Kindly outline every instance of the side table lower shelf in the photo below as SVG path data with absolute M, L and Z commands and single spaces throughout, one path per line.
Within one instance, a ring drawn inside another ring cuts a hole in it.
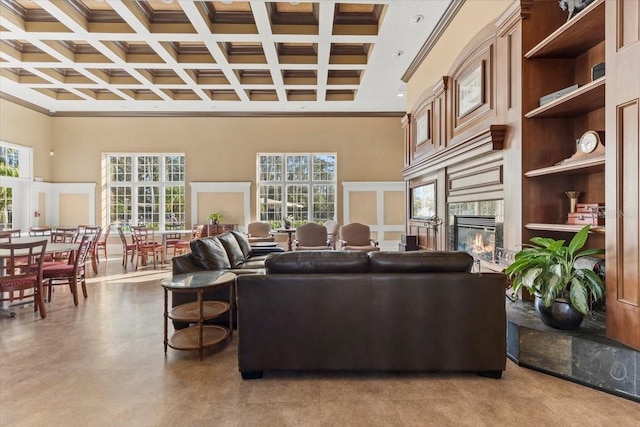
M 230 332 L 227 328 L 215 325 L 202 325 L 202 345 L 199 344 L 200 332 L 200 327 L 196 325 L 175 332 L 168 341 L 168 346 L 174 349 L 181 350 L 194 350 L 209 347 L 219 343 L 229 337 Z

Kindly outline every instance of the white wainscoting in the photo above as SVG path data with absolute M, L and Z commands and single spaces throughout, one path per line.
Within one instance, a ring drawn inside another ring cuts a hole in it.
M 352 221 L 351 214 L 350 197 L 352 192 L 373 192 L 376 196 L 376 215 L 377 221 L 373 224 L 367 224 L 378 237 L 379 246 L 381 250 L 398 250 L 399 240 L 384 240 L 384 232 L 396 232 L 405 233 L 406 229 L 404 222 L 396 224 L 387 224 L 384 222 L 385 214 L 385 192 L 398 192 L 405 193 L 405 183 L 402 181 L 390 181 L 376 182 L 368 181 L 366 182 L 343 182 L 343 220 L 344 224 L 348 224 Z M 404 205 L 400 209 L 404 210 Z
M 250 213 L 250 200 L 251 182 L 190 182 L 191 192 L 191 223 L 196 224 L 198 220 L 198 197 L 200 193 L 243 193 L 243 224 L 239 224 L 238 228 L 241 231 L 246 232 L 247 224 L 249 224 L 251 216 Z
M 30 214 L 30 226 L 37 226 L 39 221 L 38 218 L 33 216 L 33 212 L 37 211 L 46 210 L 46 219 L 47 225 L 54 226 L 59 226 L 60 194 L 86 194 L 88 198 L 88 204 L 86 214 L 86 224 L 100 224 L 96 219 L 96 183 L 62 183 L 32 182 L 30 190 L 30 196 L 32 208 Z M 39 194 L 44 192 L 46 200 L 46 207 L 39 206 Z

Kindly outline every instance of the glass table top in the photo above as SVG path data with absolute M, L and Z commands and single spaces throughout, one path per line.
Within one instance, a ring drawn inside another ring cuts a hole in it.
M 178 290 L 181 289 L 196 289 L 210 287 L 214 287 L 220 285 L 226 285 L 236 279 L 236 274 L 226 271 L 202 271 L 200 272 L 186 273 L 163 279 L 160 284 L 165 288 Z

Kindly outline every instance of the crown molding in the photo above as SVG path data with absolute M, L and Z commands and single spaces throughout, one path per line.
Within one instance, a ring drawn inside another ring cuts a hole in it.
M 32 110 L 49 116 L 54 116 L 50 111 L 35 104 L 26 101 L 16 97 L 0 91 L 0 98 Z
M 423 45 L 420 50 L 403 75 L 401 79 L 403 82 L 407 83 L 417 70 L 427 56 L 441 37 L 459 11 L 466 0 L 453 0 Z

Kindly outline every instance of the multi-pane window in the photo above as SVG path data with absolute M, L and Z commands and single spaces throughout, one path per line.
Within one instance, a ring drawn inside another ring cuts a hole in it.
M 294 153 L 296 154 L 258 154 L 259 220 L 271 222 L 272 227 L 280 227 L 282 218 L 289 216 L 293 217 L 295 225 L 310 222 L 320 223 L 336 217 L 337 158 L 335 154 L 316 153 L 312 154 Z
M 20 175 L 20 152 L 18 149 L 4 146 L 0 146 L 0 176 L 8 178 L 18 178 Z M 13 187 L 4 185 L 0 187 L 0 229 L 13 229 L 13 214 L 14 194 Z
M 107 204 L 108 220 L 110 224 L 119 223 L 125 225 L 146 225 L 153 228 L 162 229 L 168 225 L 177 226 L 183 228 L 185 224 L 185 159 L 183 154 L 107 154 L 107 169 L 106 180 L 109 192 Z
M 0 146 L 0 176 L 11 177 L 19 177 L 19 165 L 20 167 L 19 151 L 18 149 L 2 146 Z
M 0 186 L 0 229 L 5 229 L 5 230 L 13 228 L 13 189 L 9 187 Z

